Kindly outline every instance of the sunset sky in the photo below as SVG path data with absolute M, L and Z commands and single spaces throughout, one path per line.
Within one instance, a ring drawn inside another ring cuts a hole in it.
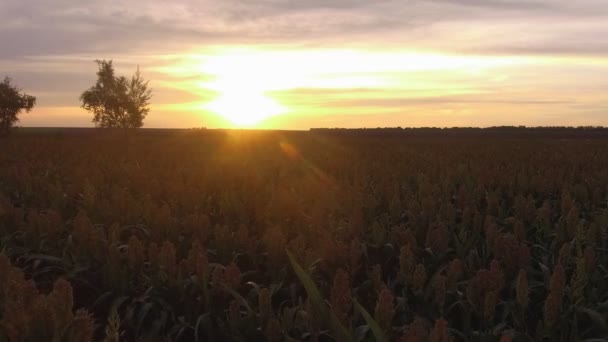
M 92 126 L 90 114 L 80 108 L 78 96 L 95 82 L 95 59 L 113 59 L 119 74 L 131 75 L 139 64 L 154 91 L 151 110 L 144 127 L 243 127 L 297 129 L 321 127 L 549 125 L 608 125 L 608 0 L 448 0 L 402 0 L 398 1 L 342 0 L 203 0 L 176 1 L 52 0 L 4 0 L 0 2 L 0 76 L 8 75 L 25 91 L 39 98 L 35 110 L 20 117 L 22 126 Z

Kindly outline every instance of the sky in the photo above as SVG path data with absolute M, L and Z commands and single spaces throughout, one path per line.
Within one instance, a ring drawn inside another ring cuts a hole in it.
M 608 125 L 608 0 L 372 0 L 186 0 L 182 1 L 138 0 L 1 0 L 0 11 L 0 77 L 7 74 L 24 91 L 37 97 L 37 108 L 21 115 L 21 126 L 92 126 L 92 115 L 80 108 L 79 95 L 96 81 L 96 59 L 112 59 L 118 74 L 131 75 L 139 65 L 155 94 L 144 127 L 242 127 L 296 129 L 316 127 L 382 127 L 527 125 L 532 126 L 574 125 Z

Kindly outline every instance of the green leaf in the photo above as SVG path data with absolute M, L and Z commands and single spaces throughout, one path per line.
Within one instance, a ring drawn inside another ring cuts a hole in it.
M 297 276 L 301 282 L 304 287 L 313 306 L 317 314 L 319 314 L 321 319 L 325 321 L 328 319 L 328 311 L 323 299 L 319 291 L 314 282 L 304 269 L 298 264 L 294 256 L 287 250 L 286 251 L 287 255 L 294 270 Z
M 140 334 L 141 331 L 146 318 L 147 317 L 149 312 L 154 308 L 154 303 L 153 303 L 147 302 L 149 303 L 145 303 L 139 311 L 139 312 L 137 316 L 137 334 Z
M 578 311 L 578 312 L 586 314 L 597 327 L 604 331 L 608 331 L 608 324 L 606 316 L 605 316 L 599 312 L 596 311 L 588 308 L 580 308 L 576 310 Z
M 370 329 L 368 325 L 364 325 L 357 327 L 355 330 L 355 342 L 360 342 L 364 340 L 367 334 Z
M 344 327 L 333 313 L 329 311 L 315 283 L 305 270 L 298 264 L 294 256 L 287 250 L 286 251 L 287 255 L 294 270 L 299 279 L 302 283 L 306 291 L 315 311 L 320 317 L 322 322 L 330 321 L 331 327 L 338 341 L 353 341 L 352 337 L 349 331 Z
M 353 300 L 355 309 L 360 312 L 367 324 L 371 330 L 377 342 L 384 342 L 388 341 L 388 340 L 384 331 L 374 319 L 367 311 L 357 300 Z
M 246 299 L 242 297 L 239 293 L 232 289 L 224 285 L 223 288 L 224 290 L 230 294 L 238 301 L 247 309 L 249 314 L 251 314 L 253 311 Z
M 110 311 L 114 310 L 118 311 L 118 310 L 126 301 L 130 299 L 129 296 L 121 296 L 113 300 Z
M 42 254 L 29 254 L 31 255 L 27 255 L 25 259 L 29 261 L 34 261 L 32 260 L 41 261 L 46 261 L 51 263 L 55 263 L 62 264 L 64 260 L 61 258 L 55 256 Z
M 205 314 L 200 315 L 197 320 L 195 327 L 195 341 L 198 342 L 203 340 L 200 335 L 199 332 L 200 332 L 202 328 L 204 332 L 205 326 L 206 326 L 210 325 L 209 320 L 209 313 L 205 313 Z

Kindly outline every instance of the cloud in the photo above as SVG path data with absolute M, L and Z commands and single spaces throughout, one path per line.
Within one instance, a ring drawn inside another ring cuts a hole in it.
M 234 0 L 145 1 L 41 0 L 5 0 L 0 6 L 0 39 L 3 43 L 0 58 L 74 53 L 156 51 L 161 46 L 165 51 L 172 49 L 176 51 L 186 47 L 220 44 L 248 44 L 257 43 L 331 45 L 373 44 L 394 47 L 400 43 L 439 49 L 444 45 L 446 36 L 455 38 L 457 44 L 448 44 L 444 48 L 460 51 L 477 50 L 537 52 L 544 47 L 548 53 L 555 51 L 582 53 L 589 52 L 559 37 L 566 36 L 585 40 L 607 34 L 608 28 L 608 9 L 597 0 L 585 0 L 574 3 L 563 0 L 525 1 L 490 0 L 415 0 L 406 2 L 397 0 L 368 1 L 356 0 L 299 1 L 295 0 L 260 0 L 256 1 Z M 592 28 L 569 30 L 569 25 L 586 23 L 592 16 L 599 23 Z M 472 28 L 477 32 L 473 46 L 458 38 L 461 33 L 470 38 Z M 536 38 L 526 42 L 517 42 L 520 36 Z M 487 32 L 479 26 L 487 25 L 494 29 Z M 554 35 L 548 37 L 547 31 L 554 31 Z M 539 38 L 539 33 L 547 33 Z
M 396 98 L 370 99 L 350 100 L 329 102 L 327 105 L 331 107 L 353 107 L 358 108 L 369 107 L 392 108 L 390 107 L 405 108 L 412 105 L 455 105 L 459 104 L 474 105 L 485 104 L 508 105 L 540 105 L 544 106 L 549 105 L 559 105 L 572 104 L 577 102 L 571 100 L 555 99 L 544 100 L 531 98 L 527 99 L 517 98 L 519 99 L 502 99 L 498 98 L 488 99 L 479 99 L 477 95 L 469 97 L 432 97 L 410 98 Z

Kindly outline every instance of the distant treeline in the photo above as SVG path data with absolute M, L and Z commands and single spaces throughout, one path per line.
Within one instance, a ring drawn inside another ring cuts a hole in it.
M 305 135 L 309 133 L 336 136 L 372 136 L 384 137 L 389 136 L 402 137 L 491 137 L 516 138 L 520 137 L 533 138 L 608 138 L 608 127 L 596 126 L 561 127 L 494 126 L 485 128 L 471 127 L 455 127 L 449 128 L 427 127 L 414 128 L 410 127 L 362 128 L 351 129 L 347 128 L 312 128 L 308 131 L 298 131 Z M 274 132 L 274 133 L 287 132 L 296 133 L 296 131 L 232 129 L 218 129 L 196 128 L 185 129 L 167 128 L 149 128 L 137 131 L 111 128 L 101 130 L 96 128 L 54 127 L 20 127 L 17 131 L 20 136 L 36 136 L 40 134 L 62 136 L 97 136 L 110 137 L 114 136 L 123 137 L 127 132 L 129 136 L 137 135 L 142 136 L 152 136 L 193 134 L 214 135 L 220 135 L 230 132 L 256 133 L 260 134 Z
M 310 131 L 316 133 L 338 135 L 387 136 L 385 135 L 406 136 L 461 136 L 465 137 L 476 136 L 522 137 L 544 137 L 567 138 L 579 137 L 580 138 L 603 137 L 608 138 L 608 127 L 598 126 L 580 126 L 576 127 L 556 126 L 530 127 L 522 126 L 495 126 L 486 128 L 472 127 L 452 127 L 448 128 L 430 127 L 422 127 L 416 128 L 408 127 L 404 128 L 400 127 L 374 128 L 356 128 L 352 129 L 344 128 L 311 128 Z

